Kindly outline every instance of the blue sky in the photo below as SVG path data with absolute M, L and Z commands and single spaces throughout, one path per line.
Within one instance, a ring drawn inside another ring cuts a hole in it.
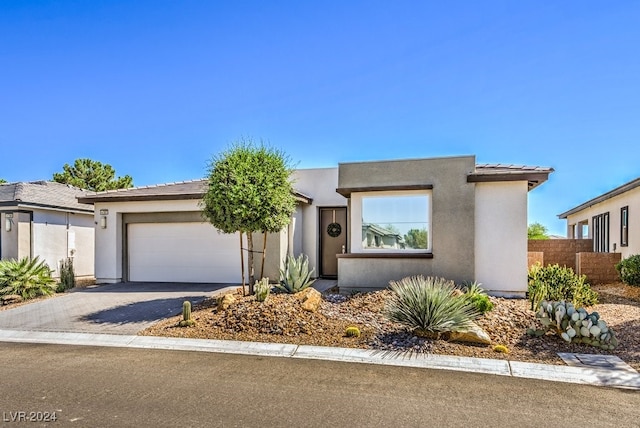
M 50 1 L 4 0 L 0 4 L 0 177 L 10 181 L 47 179 L 77 158 L 86 157 L 112 164 L 118 173 L 132 175 L 137 186 L 203 177 L 208 159 L 242 136 L 261 138 L 286 151 L 300 167 L 335 166 L 338 162 L 384 159 L 476 154 L 478 163 L 507 163 L 550 166 L 556 169 L 549 181 L 529 194 L 529 220 L 544 223 L 552 233 L 564 234 L 564 224 L 556 215 L 640 175 L 637 149 L 640 133 L 640 2 L 551 1 L 457 2 L 425 1 L 230 2 L 202 1 Z

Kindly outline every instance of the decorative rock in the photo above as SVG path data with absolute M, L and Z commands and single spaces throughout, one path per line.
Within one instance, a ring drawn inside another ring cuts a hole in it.
M 460 331 L 456 332 L 451 332 L 447 333 L 447 337 L 449 341 L 465 342 L 483 344 L 487 345 L 491 344 L 491 339 L 487 333 L 483 330 L 476 324 L 472 323 L 471 327 L 468 331 L 464 332 Z
M 220 300 L 218 304 L 218 311 L 225 311 L 232 305 L 236 302 L 236 297 L 235 299 L 234 295 L 229 293 L 230 294 L 225 294 Z
M 6 295 L 1 297 L 2 305 L 6 305 L 14 303 L 19 303 L 23 301 L 23 298 L 19 295 L 13 294 L 9 294 L 11 295 Z
M 295 294 L 295 297 L 302 302 L 302 309 L 311 312 L 317 312 L 318 309 L 322 300 L 321 293 L 314 289 L 309 287 L 304 290 L 300 292 Z

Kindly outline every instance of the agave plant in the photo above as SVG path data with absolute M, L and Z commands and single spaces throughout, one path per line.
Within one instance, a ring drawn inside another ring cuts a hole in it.
M 36 257 L 33 259 L 26 257 L 20 260 L 8 260 L 0 262 L 0 295 L 7 295 L 12 294 L 19 295 L 24 299 L 30 299 L 40 295 L 50 295 L 56 292 L 56 282 L 51 276 L 51 271 L 45 262 Z
M 310 286 L 314 281 L 310 279 L 314 269 L 309 272 L 308 263 L 308 259 L 306 255 L 301 254 L 296 258 L 288 256 L 285 262 L 285 269 L 280 269 L 280 284 L 276 285 L 276 288 L 288 293 L 296 293 L 301 291 Z
M 416 334 L 436 338 L 442 333 L 456 331 L 465 331 L 470 328 L 474 319 L 480 315 L 470 300 L 457 296 L 454 283 L 443 278 L 414 276 L 404 278 L 398 281 L 391 281 L 390 285 L 393 295 L 387 303 L 385 313 L 390 320 L 401 323 L 413 329 Z

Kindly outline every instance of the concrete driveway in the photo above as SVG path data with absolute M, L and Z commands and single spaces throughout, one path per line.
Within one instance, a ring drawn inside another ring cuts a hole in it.
M 134 334 L 163 318 L 181 313 L 184 300 L 190 300 L 193 304 L 213 295 L 231 284 L 124 283 L 97 286 L 89 288 L 75 290 L 67 294 L 6 310 L 0 312 L 0 329 L 101 333 L 116 334 Z

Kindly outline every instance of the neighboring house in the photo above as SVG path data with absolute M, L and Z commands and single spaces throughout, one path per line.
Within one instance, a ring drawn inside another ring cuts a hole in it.
M 640 223 L 633 224 L 633 219 L 640 219 L 640 177 L 588 201 L 557 216 L 561 219 L 567 219 L 567 238 L 593 238 L 593 252 L 620 252 L 622 259 L 640 252 Z
M 73 257 L 75 271 L 77 276 L 94 276 L 94 223 L 93 206 L 77 202 L 77 197 L 84 192 L 69 185 L 46 181 L 36 181 L 0 184 L 0 259 L 20 259 L 26 257 L 38 257 L 46 262 L 53 272 L 53 276 L 59 276 L 59 263 L 68 257 Z
M 474 156 L 338 164 L 337 168 L 301 169 L 293 172 L 298 206 L 290 225 L 280 233 L 269 235 L 266 275 L 275 281 L 286 253 L 307 255 L 316 277 L 337 278 L 342 291 L 386 287 L 389 280 L 417 274 L 441 276 L 458 282 L 479 281 L 494 294 L 523 295 L 527 287 L 527 192 L 545 181 L 554 169 L 503 165 L 476 165 Z M 206 180 L 194 181 L 87 194 L 79 198 L 80 203 L 95 204 L 96 240 L 96 278 L 100 282 L 144 281 L 183 282 L 240 282 L 240 241 L 238 235 L 218 233 L 200 214 L 200 201 L 206 190 Z M 421 231 L 426 248 L 411 248 L 404 243 L 409 230 Z M 378 245 L 369 246 L 366 235 L 373 230 L 372 223 L 377 225 Z M 254 247 L 261 248 L 261 237 L 256 233 Z

